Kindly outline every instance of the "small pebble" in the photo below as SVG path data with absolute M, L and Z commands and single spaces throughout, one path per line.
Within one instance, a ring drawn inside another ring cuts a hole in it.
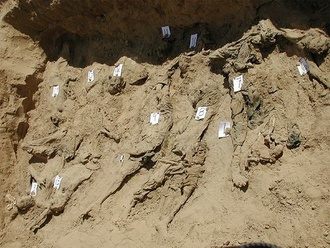
M 230 241 L 228 240 L 224 242 L 223 245 L 229 245 L 230 243 Z

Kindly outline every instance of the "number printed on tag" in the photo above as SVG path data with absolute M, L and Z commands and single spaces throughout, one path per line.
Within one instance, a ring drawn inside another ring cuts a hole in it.
M 117 77 L 121 77 L 122 73 L 122 70 L 123 64 L 120 64 L 116 67 L 115 68 L 113 74 L 113 76 Z
M 205 118 L 207 110 L 207 107 L 198 107 L 195 118 L 197 120 L 201 120 Z
M 36 196 L 38 187 L 38 183 L 34 182 L 33 182 L 31 186 L 30 195 L 32 196 Z
M 193 48 L 196 47 L 197 43 L 197 34 L 192 34 L 194 35 L 191 35 L 190 42 L 190 44 L 189 48 Z
M 59 86 L 57 85 L 58 86 L 53 86 L 52 93 L 52 97 L 57 97 L 59 94 Z
M 239 76 L 233 79 L 233 84 L 234 92 L 237 92 L 241 90 L 243 82 L 243 75 L 242 75 L 240 76 Z
M 167 38 L 170 37 L 171 34 L 169 26 L 166 26 L 162 27 L 162 30 L 163 38 Z
M 90 70 L 89 72 L 88 70 L 88 82 L 93 82 L 95 78 L 94 77 L 94 70 Z
M 60 187 L 61 181 L 63 177 L 60 177 L 58 174 L 55 178 L 53 187 L 58 190 Z
M 230 136 L 229 135 L 229 133 L 231 125 L 230 122 L 221 122 L 220 125 L 218 133 L 218 137 L 221 138 Z
M 158 124 L 160 115 L 159 113 L 155 112 L 156 113 L 152 113 L 150 116 L 150 122 L 152 125 L 157 124 Z
M 124 161 L 125 156 L 123 155 L 125 154 L 121 155 L 120 159 L 120 163 L 123 163 Z

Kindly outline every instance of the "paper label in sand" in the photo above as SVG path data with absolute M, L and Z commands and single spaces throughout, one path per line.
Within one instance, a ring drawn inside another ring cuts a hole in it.
M 162 30 L 163 38 L 167 38 L 170 37 L 171 34 L 169 26 L 166 26 L 162 27 Z
M 197 34 L 192 34 L 194 35 L 191 35 L 190 42 L 190 44 L 189 48 L 193 48 L 196 47 L 197 43 Z
M 304 67 L 300 65 L 297 66 L 300 76 L 301 74 L 301 76 L 306 74 L 307 73 Z
M 155 112 L 151 114 L 150 117 L 150 122 L 152 125 L 157 124 L 158 124 L 160 115 L 160 114 Z
M 243 82 L 243 75 L 242 75 L 240 76 L 239 76 L 233 79 L 233 84 L 234 92 L 237 92 L 241 90 Z
M 121 155 L 120 159 L 120 163 L 123 163 L 124 161 L 125 156 L 123 155 L 125 154 Z
M 33 182 L 31 186 L 30 195 L 32 196 L 36 196 L 38 187 L 38 183 L 34 182 Z
M 300 63 L 304 68 L 306 72 L 306 73 L 310 71 L 307 61 L 303 58 L 301 58 L 300 61 Z
M 117 77 L 121 77 L 122 73 L 122 70 L 123 64 L 120 64 L 116 67 L 115 68 L 113 74 L 113 76 Z
M 55 178 L 53 188 L 57 189 L 57 191 L 60 187 L 61 181 L 63 177 L 59 176 L 58 174 Z
M 227 133 L 226 131 L 227 127 L 229 130 L 231 126 L 230 122 L 221 122 L 220 125 L 218 133 L 218 137 L 221 138 L 230 136 L 229 135 L 228 131 Z
M 207 107 L 198 107 L 195 117 L 195 120 L 201 120 L 205 118 L 207 110 Z
M 59 86 L 57 85 L 55 86 L 53 86 L 52 93 L 52 97 L 57 97 L 59 94 Z
M 93 82 L 95 78 L 94 75 L 94 70 L 90 70 L 89 72 L 88 70 L 88 82 Z
M 299 61 L 299 65 L 297 66 L 299 73 L 301 76 L 307 74 L 309 71 L 310 70 L 306 60 L 303 58 L 302 57 Z

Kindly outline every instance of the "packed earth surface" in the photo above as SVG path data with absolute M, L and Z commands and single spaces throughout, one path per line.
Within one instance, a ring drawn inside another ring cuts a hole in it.
M 154 0 L 0 0 L 0 181 L 0 246 L 8 248 L 29 247 L 197 247 L 214 248 L 243 246 L 250 243 L 267 243 L 282 247 L 330 247 L 330 17 L 330 2 L 326 0 Z

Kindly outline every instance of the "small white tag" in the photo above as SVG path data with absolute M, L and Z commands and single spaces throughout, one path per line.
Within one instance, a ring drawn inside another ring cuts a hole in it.
M 155 112 L 154 114 L 153 112 L 150 116 L 150 122 L 152 125 L 157 124 L 158 124 L 159 120 L 160 114 Z
M 123 155 L 125 154 L 121 155 L 120 159 L 120 163 L 123 163 L 124 161 L 125 156 Z
M 60 187 L 61 181 L 63 177 L 62 177 L 58 175 L 55 177 L 53 189 L 54 188 L 58 190 Z
M 122 70 L 123 64 L 120 64 L 116 67 L 115 68 L 113 74 L 113 76 L 121 77 L 122 73 Z
M 205 118 L 207 110 L 207 107 L 198 107 L 195 117 L 195 120 L 201 120 Z
M 190 44 L 189 48 L 193 48 L 196 47 L 197 43 L 197 34 L 192 34 L 194 35 L 191 35 L 190 42 Z
M 231 127 L 231 126 L 230 122 L 221 122 L 220 125 L 218 133 L 218 137 L 221 138 L 230 136 L 229 135 L 227 131 L 226 133 L 226 129 Z
M 167 38 L 170 37 L 171 34 L 169 26 L 165 26 L 161 28 L 162 30 L 163 38 Z
M 58 86 L 53 86 L 52 93 L 52 97 L 57 97 L 59 94 L 59 86 L 57 85 Z
M 306 74 L 307 73 L 304 67 L 300 65 L 298 66 L 297 66 L 299 73 L 301 76 Z
M 302 57 L 299 61 L 301 65 L 304 69 L 306 72 L 306 73 L 310 71 L 307 61 L 303 58 Z
M 94 77 L 94 70 L 90 70 L 89 72 L 88 70 L 88 82 L 93 82 L 95 78 Z
M 299 73 L 301 76 L 307 74 L 310 70 L 306 60 L 303 58 L 302 57 L 299 61 L 299 65 L 297 66 Z
M 233 84 L 234 92 L 237 92 L 241 90 L 243 82 L 243 75 L 242 75 L 240 76 L 239 76 L 233 79 Z
M 33 182 L 31 186 L 30 195 L 32 196 L 36 196 L 38 187 L 38 183 L 34 182 Z

